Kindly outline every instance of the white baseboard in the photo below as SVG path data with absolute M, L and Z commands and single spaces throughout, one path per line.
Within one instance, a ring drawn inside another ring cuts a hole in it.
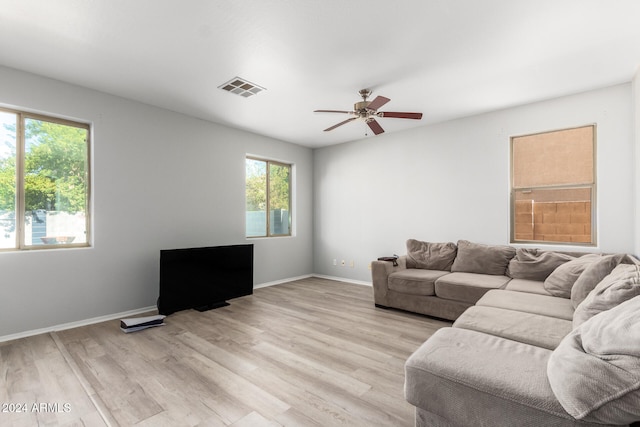
M 124 318 L 152 311 L 157 310 L 156 305 L 123 312 L 101 316 L 74 322 L 66 323 L 38 329 L 26 331 L 10 335 L 0 336 L 0 342 L 8 341 L 36 335 L 80 327 L 111 320 Z M 297 280 L 314 277 L 368 286 L 372 286 L 371 282 L 361 281 L 340 277 L 315 274 L 310 274 L 273 281 L 254 285 L 254 289 L 257 289 L 281 284 Z
M 332 276 L 324 275 L 314 273 L 312 274 L 306 275 L 284 279 L 276 281 L 263 283 L 262 284 L 254 285 L 254 289 L 277 285 L 297 280 L 301 280 L 307 278 L 314 277 L 321 278 L 329 280 L 340 281 L 355 284 L 367 286 L 372 286 L 371 282 L 355 280 L 336 276 Z
M 307 274 L 309 275 L 305 275 L 289 278 L 283 279 L 275 281 L 267 282 L 259 284 L 254 284 L 254 289 L 257 289 L 272 286 L 281 284 L 297 280 L 308 278 L 314 276 L 311 274 Z
M 339 281 L 355 284 L 367 286 L 372 286 L 372 283 L 367 281 L 363 281 L 352 279 L 334 276 L 323 275 L 317 274 L 312 274 L 313 277 L 316 277 L 330 280 Z
M 157 310 L 156 305 L 127 311 L 113 314 L 96 317 L 79 321 L 61 324 L 43 328 L 31 330 L 9 335 L 0 336 L 0 342 L 4 342 L 36 335 L 80 327 L 111 320 L 124 318 L 143 313 Z

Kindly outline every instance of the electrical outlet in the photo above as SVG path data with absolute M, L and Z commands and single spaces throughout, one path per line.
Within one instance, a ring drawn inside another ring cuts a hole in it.
M 350 268 L 354 268 L 354 261 L 352 260 L 350 260 L 349 265 Z
M 368 263 L 368 270 L 371 270 L 372 268 L 372 264 L 370 263 Z
M 336 266 L 337 264 L 337 259 L 333 259 L 333 265 Z

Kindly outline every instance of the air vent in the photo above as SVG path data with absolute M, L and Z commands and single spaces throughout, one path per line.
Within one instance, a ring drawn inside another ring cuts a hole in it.
M 266 89 L 239 77 L 236 77 L 219 86 L 220 89 L 233 93 L 246 98 L 254 95 Z

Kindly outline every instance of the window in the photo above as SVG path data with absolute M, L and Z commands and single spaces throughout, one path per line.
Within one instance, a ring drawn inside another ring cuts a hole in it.
M 89 125 L 12 110 L 0 109 L 0 250 L 8 250 L 89 246 L 89 201 Z
M 291 165 L 272 161 L 246 157 L 246 237 L 254 237 L 291 236 Z
M 532 242 L 565 243 L 580 245 L 595 245 L 595 125 L 515 137 L 511 138 L 512 173 L 511 178 L 511 243 Z

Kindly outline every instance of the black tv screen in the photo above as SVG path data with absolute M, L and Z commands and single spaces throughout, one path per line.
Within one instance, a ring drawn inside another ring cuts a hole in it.
M 159 314 L 168 315 L 177 311 L 188 309 L 194 309 L 202 311 L 227 305 L 226 300 L 252 294 L 253 290 L 253 244 L 177 249 L 160 250 L 160 292 L 157 304 Z

